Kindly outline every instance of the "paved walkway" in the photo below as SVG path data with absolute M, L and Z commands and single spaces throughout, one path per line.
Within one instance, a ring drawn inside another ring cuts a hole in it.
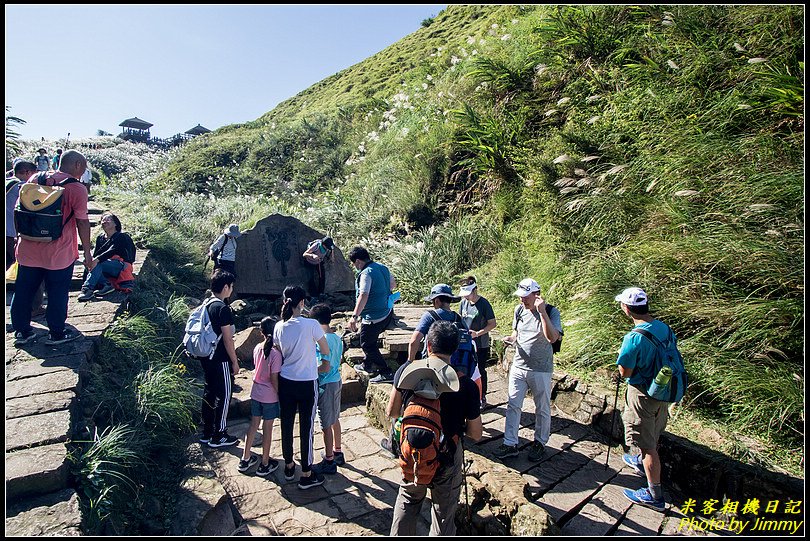
M 66 444 L 73 436 L 81 412 L 77 411 L 83 371 L 96 354 L 96 342 L 121 310 L 127 296 L 119 292 L 85 303 L 78 303 L 77 298 L 81 282 L 83 265 L 76 263 L 69 301 L 67 325 L 83 334 L 79 339 L 57 346 L 43 345 L 48 332 L 43 314 L 32 321 L 38 339 L 18 348 L 14 347 L 9 308 L 12 292 L 6 291 L 5 390 L 5 427 L 6 535 L 73 535 L 79 533 L 80 515 L 77 496 L 71 487 Z M 103 210 L 91 203 L 89 207 L 91 225 L 96 226 Z M 140 249 L 133 270 L 138 273 L 147 255 L 146 251 Z
M 552 409 L 552 434 L 542 462 L 531 462 L 527 460 L 528 447 L 533 439 L 534 413 L 533 399 L 526 397 L 521 422 L 520 439 L 521 455 L 500 462 L 491 453 L 501 444 L 507 398 L 507 384 L 502 372 L 494 367 L 489 369 L 489 407 L 483 412 L 484 436 L 480 443 L 466 443 L 468 457 L 503 464 L 521 474 L 525 483 L 524 492 L 531 502 L 547 510 L 565 535 L 671 535 L 690 532 L 677 532 L 682 514 L 672 505 L 664 514 L 630 503 L 621 494 L 621 488 L 639 488 L 646 483 L 622 463 L 620 454 L 613 448 L 606 468 L 607 448 L 602 435 Z M 306 490 L 297 488 L 300 466 L 295 481 L 285 482 L 281 467 L 266 479 L 254 475 L 255 468 L 246 474 L 236 471 L 243 445 L 225 450 L 204 449 L 204 453 L 232 500 L 241 521 L 238 532 L 253 535 L 350 535 L 354 536 L 389 535 L 393 508 L 401 476 L 398 464 L 377 445 L 385 434 L 369 424 L 365 404 L 345 404 L 341 417 L 343 432 L 342 446 L 347 462 L 335 475 L 327 475 L 324 485 Z M 247 419 L 230 421 L 229 432 L 244 439 L 248 427 Z M 417 527 L 417 533 L 427 534 L 430 521 L 429 506 L 425 503 Z M 270 456 L 281 459 L 280 429 L 276 422 Z M 316 429 L 314 449 L 317 463 L 323 446 L 322 434 Z M 260 438 L 256 439 L 253 452 L 261 454 Z M 297 435 L 294 449 L 299 449 Z M 670 501 L 680 502 L 669 494 Z M 404 334 L 401 329 L 391 334 Z

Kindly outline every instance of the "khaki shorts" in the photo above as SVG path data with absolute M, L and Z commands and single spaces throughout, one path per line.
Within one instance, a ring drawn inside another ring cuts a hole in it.
M 666 426 L 668 418 L 668 403 L 650 398 L 635 387 L 628 386 L 626 398 L 626 406 L 622 417 L 625 428 L 625 441 L 628 446 L 634 445 L 640 449 L 651 450 L 656 449 L 658 440 Z

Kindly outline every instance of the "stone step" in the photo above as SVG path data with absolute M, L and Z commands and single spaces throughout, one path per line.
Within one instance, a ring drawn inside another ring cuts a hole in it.
M 6 454 L 5 465 L 6 497 L 8 501 L 14 501 L 26 496 L 45 494 L 67 488 L 70 479 L 67 458 L 67 450 L 64 444 L 59 443 L 33 448 L 20 450 Z
M 41 536 L 45 535 L 72 536 L 81 535 L 81 515 L 78 497 L 74 489 L 67 489 L 51 493 L 7 507 L 5 536 Z

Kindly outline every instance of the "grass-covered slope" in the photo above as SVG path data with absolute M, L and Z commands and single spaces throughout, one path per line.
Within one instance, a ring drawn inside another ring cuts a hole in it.
M 532 275 L 563 313 L 567 333 L 560 363 L 586 371 L 611 365 L 627 324 L 612 297 L 626 286 L 646 288 L 656 315 L 675 327 L 693 383 L 684 404 L 741 430 L 780 443 L 785 450 L 800 448 L 803 436 L 804 170 L 803 6 L 450 6 L 429 25 L 374 56 L 307 89 L 254 122 L 223 128 L 188 145 L 156 184 L 184 192 L 214 193 L 244 218 L 279 197 L 304 220 L 333 234 L 342 246 L 361 241 L 394 267 L 406 298 L 417 299 L 433 284 L 475 270 L 484 294 L 494 300 L 505 331 L 515 282 Z M 172 201 L 182 222 L 192 205 Z M 799 452 L 787 451 L 779 461 L 798 464 Z

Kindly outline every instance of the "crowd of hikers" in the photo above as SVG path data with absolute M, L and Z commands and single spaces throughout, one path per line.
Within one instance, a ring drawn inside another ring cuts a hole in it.
M 429 493 L 432 507 L 431 535 L 454 535 L 454 519 L 462 484 L 464 437 L 476 443 L 483 435 L 481 412 L 487 406 L 486 367 L 491 361 L 492 342 L 489 333 L 498 326 L 492 305 L 480 294 L 474 275 L 462 279 L 456 296 L 449 284 L 436 284 L 424 299 L 433 306 L 422 315 L 408 344 L 408 359 L 394 371 L 381 354 L 378 339 L 394 318 L 396 280 L 386 266 L 373 260 L 365 247 L 354 246 L 347 258 L 357 272 L 355 283 L 356 302 L 348 322 L 348 331 L 358 334 L 364 357 L 353 369 L 370 377 L 370 383 L 392 383 L 386 413 L 390 421 L 390 433 L 379 445 L 397 459 L 403 474 L 395 506 L 391 535 L 413 535 L 422 503 Z M 265 317 L 259 325 L 264 339 L 253 351 L 254 369 L 251 393 L 251 421 L 237 469 L 246 474 L 256 465 L 255 475 L 265 477 L 281 465 L 270 454 L 274 420 L 280 419 L 284 479 L 292 482 L 300 465 L 299 488 L 303 490 L 320 485 L 346 461 L 341 449 L 340 402 L 343 341 L 331 326 L 332 308 L 321 302 L 307 307 L 308 293 L 301 285 L 289 285 L 283 291 L 280 317 Z M 627 445 L 638 449 L 638 454 L 624 454 L 623 461 L 636 473 L 647 478 L 648 487 L 623 492 L 630 501 L 662 511 L 665 507 L 660 478 L 661 468 L 656 448 L 668 418 L 668 405 L 681 397 L 687 380 L 672 329 L 650 315 L 645 291 L 629 287 L 615 298 L 635 326 L 625 337 L 617 361 L 619 376 L 629 381 L 623 418 Z M 517 284 L 511 334 L 502 339 L 507 347 L 514 347 L 513 359 L 508 369 L 508 394 L 503 443 L 493 453 L 498 460 L 518 456 L 518 433 L 524 397 L 530 391 L 535 403 L 535 431 L 527 456 L 529 461 L 541 462 L 550 436 L 553 356 L 561 347 L 563 332 L 559 309 L 546 302 L 536 281 L 528 277 Z M 212 297 L 191 313 L 184 340 L 187 350 L 202 362 L 206 378 L 200 442 L 214 448 L 238 445 L 241 441 L 227 433 L 227 414 L 231 393 L 231 379 L 240 370 L 233 342 L 233 316 L 227 304 L 237 278 L 220 264 L 211 277 Z M 312 454 L 316 417 L 320 422 L 325 447 L 318 462 Z M 262 457 L 250 452 L 259 424 L 263 423 Z M 296 414 L 299 428 L 299 462 L 295 463 L 293 445 Z M 229 240 L 222 237 L 211 248 L 220 248 Z M 222 235 L 238 231 L 233 224 Z M 451 305 L 460 302 L 458 313 Z
M 368 376 L 371 383 L 392 383 L 386 411 L 392 429 L 380 446 L 394 456 L 402 469 L 402 481 L 394 509 L 391 535 L 413 535 L 418 513 L 429 490 L 433 509 L 431 534 L 454 535 L 454 517 L 460 494 L 465 437 L 474 442 L 482 437 L 481 410 L 487 406 L 487 366 L 493 359 L 491 333 L 498 324 L 492 305 L 480 293 L 474 275 L 459 282 L 457 295 L 449 284 L 435 284 L 424 300 L 430 304 L 411 335 L 406 362 L 392 370 L 380 351 L 379 337 L 394 321 L 394 307 L 399 298 L 396 281 L 389 268 L 373 259 L 366 248 L 356 245 L 347 256 L 355 271 L 355 304 L 346 327 L 357 334 L 364 358 L 353 369 Z M 12 266 L 16 274 L 10 313 L 16 347 L 38 338 L 30 323 L 42 301 L 42 288 L 47 295 L 45 314 L 49 335 L 46 344 L 55 346 L 79 337 L 77 331 L 66 328 L 69 291 L 80 240 L 86 274 L 78 301 L 87 301 L 115 290 L 131 291 L 136 247 L 115 214 L 102 215 L 102 232 L 91 245 L 87 189 L 78 181 L 87 171 L 87 159 L 77 150 L 67 150 L 50 164 L 42 151 L 35 161 L 18 160 L 7 178 L 7 279 Z M 322 484 L 346 462 L 341 446 L 341 362 L 344 344 L 332 326 L 332 307 L 321 302 L 308 307 L 309 293 L 300 285 L 290 284 L 282 292 L 280 317 L 265 317 L 259 326 L 264 339 L 255 347 L 250 424 L 237 470 L 267 477 L 281 465 L 270 453 L 275 418 L 280 420 L 285 480 L 294 481 L 299 465 L 298 487 L 305 490 Z M 636 474 L 647 478 L 647 488 L 623 491 L 629 500 L 659 510 L 665 509 L 657 444 L 668 420 L 668 405 L 681 400 L 687 381 L 673 329 L 650 315 L 647 294 L 639 288 L 627 288 L 614 298 L 635 326 L 625 335 L 617 361 L 618 376 L 628 382 L 623 418 L 626 444 L 640 451 L 622 456 L 624 461 Z M 550 437 L 553 355 L 560 350 L 563 333 L 559 309 L 545 301 L 538 282 L 528 277 L 518 283 L 514 294 L 518 299 L 504 344 L 515 349 L 508 371 L 508 391 L 503 442 L 493 453 L 500 461 L 517 456 L 520 420 L 525 394 L 530 391 L 535 403 L 535 435 L 526 455 L 529 461 L 541 462 Z M 235 265 L 239 225 L 231 223 L 209 247 L 208 255 L 215 263 L 210 282 L 211 295 L 190 315 L 183 341 L 188 354 L 200 361 L 205 375 L 200 442 L 215 449 L 237 445 L 241 441 L 227 432 L 227 421 L 234 377 L 240 370 L 234 343 L 234 316 L 229 305 L 237 279 Z M 325 265 L 336 246 L 329 236 L 310 242 L 301 257 L 313 270 L 308 292 L 320 297 L 326 285 Z M 316 418 L 322 431 L 324 447 L 320 462 L 312 456 Z M 262 457 L 251 453 L 253 438 L 262 425 Z M 293 446 L 296 415 L 299 428 L 299 463 L 295 463 Z

